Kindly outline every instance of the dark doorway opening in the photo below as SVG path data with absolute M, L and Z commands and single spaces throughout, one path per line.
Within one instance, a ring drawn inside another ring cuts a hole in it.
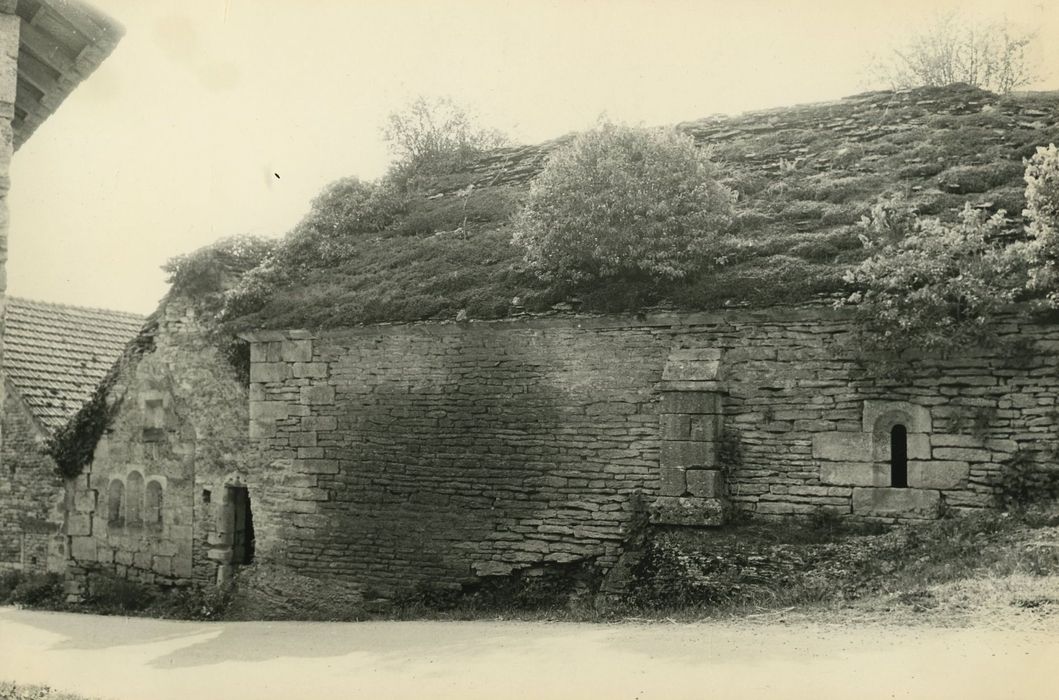
M 232 551 L 232 565 L 243 565 L 250 564 L 254 558 L 255 543 L 251 505 L 248 489 L 244 487 L 229 487 L 229 501 L 231 505 L 233 553 Z
M 890 436 L 890 457 L 891 487 L 904 488 L 908 487 L 907 472 L 907 432 L 905 426 L 898 424 L 892 428 Z

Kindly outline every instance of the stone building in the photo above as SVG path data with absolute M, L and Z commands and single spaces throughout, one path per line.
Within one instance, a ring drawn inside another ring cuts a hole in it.
M 65 536 L 62 529 L 65 515 L 65 486 L 54 460 L 44 451 L 45 442 L 84 405 L 131 338 L 139 332 L 144 319 L 134 314 L 9 298 L 4 338 L 5 386 L 0 484 L 0 568 L 16 568 L 28 571 L 61 571 L 65 565 Z
M 91 461 L 77 477 L 69 480 L 67 530 L 73 574 L 102 565 L 123 575 L 149 582 L 157 580 L 176 583 L 213 582 L 230 574 L 232 566 L 253 560 L 254 533 L 246 484 L 256 464 L 247 436 L 248 414 L 247 386 L 223 349 L 210 334 L 188 297 L 170 294 L 125 351 L 103 385 L 107 410 L 101 405 L 85 409 L 114 411 L 105 432 L 98 434 Z
M 848 518 L 912 522 L 996 507 L 997 480 L 1004 464 L 1020 453 L 1048 457 L 1059 445 L 1059 324 L 1013 310 L 999 323 L 1000 349 L 970 348 L 954 357 L 917 359 L 899 381 L 866 373 L 855 349 L 852 320 L 790 271 L 835 275 L 855 239 L 855 223 L 890 179 L 939 213 L 969 205 L 993 212 L 1021 199 L 1021 161 L 1036 145 L 1059 139 L 1056 96 L 1004 100 L 962 85 L 949 90 L 864 95 L 833 103 L 692 122 L 681 128 L 727 154 L 730 172 L 756 210 L 742 211 L 744 227 L 763 223 L 762 245 L 793 229 L 798 250 L 786 248 L 740 282 L 746 290 L 781 277 L 807 291 L 797 304 L 776 298 L 756 305 L 720 298 L 697 308 L 580 314 L 567 305 L 536 315 L 514 308 L 498 319 L 344 324 L 329 270 L 319 288 L 293 288 L 292 299 L 319 306 L 324 323 L 292 327 L 259 314 L 241 338 L 250 346 L 247 382 L 190 298 L 174 294 L 163 304 L 148 335 L 132 347 L 106 387 L 107 404 L 118 407 L 89 464 L 71 483 L 70 567 L 74 589 L 98 569 L 168 584 L 225 580 L 241 565 L 287 567 L 314 579 L 391 593 L 424 582 L 453 586 L 556 567 L 589 565 L 604 573 L 618 569 L 628 543 L 642 525 L 701 527 L 720 525 L 733 513 L 776 519 L 829 511 Z M 463 236 L 469 197 L 487 198 L 491 188 L 525 188 L 547 157 L 548 144 L 493 152 L 423 199 L 459 211 Z M 1004 156 L 1003 164 L 982 162 L 985 145 Z M 773 204 L 796 186 L 808 196 Z M 768 190 L 769 178 L 795 180 Z
M 75 0 L 1 0 L 0 5 L 0 337 L 3 332 L 2 319 L 6 285 L 8 218 L 6 198 L 10 183 L 8 174 L 12 155 L 59 106 L 81 81 L 88 77 L 114 49 L 123 32 L 122 27 L 113 20 L 85 4 Z

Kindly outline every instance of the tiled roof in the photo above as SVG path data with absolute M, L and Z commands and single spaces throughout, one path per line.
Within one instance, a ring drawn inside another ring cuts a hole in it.
M 78 307 L 8 297 L 3 342 L 3 370 L 8 380 L 22 396 L 28 408 L 46 430 L 52 431 L 64 424 L 84 403 L 127 345 L 138 333 L 144 324 L 144 317 L 125 312 Z

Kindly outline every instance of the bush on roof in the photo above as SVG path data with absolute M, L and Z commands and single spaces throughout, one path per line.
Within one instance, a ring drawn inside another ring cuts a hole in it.
M 514 242 L 524 249 L 526 262 L 543 277 L 573 281 L 592 280 L 628 274 L 677 279 L 717 262 L 716 239 L 732 222 L 734 193 L 718 182 L 718 170 L 705 151 L 697 148 L 691 138 L 672 129 L 645 129 L 603 124 L 556 151 L 531 187 L 525 207 L 515 219 Z
M 1046 148 L 1038 148 L 1036 153 L 1028 162 L 1025 174 L 1027 207 L 1024 214 L 1028 221 L 1027 231 L 1031 240 L 1030 244 L 1036 263 L 1032 275 L 1031 286 L 1046 293 L 1050 306 L 1059 309 L 1059 151 L 1053 143 Z
M 844 302 L 855 304 L 860 335 L 858 346 L 867 350 L 898 354 L 907 349 L 946 352 L 993 341 L 992 323 L 998 310 L 1023 295 L 1027 280 L 1027 259 L 1024 246 L 1002 244 L 1009 223 L 1003 212 L 989 216 L 967 204 L 954 224 L 919 216 L 901 196 L 880 200 L 862 223 L 862 241 L 872 254 L 846 274 L 845 280 L 857 290 Z

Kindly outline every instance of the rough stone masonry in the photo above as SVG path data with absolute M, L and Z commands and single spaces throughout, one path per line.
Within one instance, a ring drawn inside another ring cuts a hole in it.
M 773 518 L 828 509 L 852 518 L 935 518 L 942 512 L 994 507 L 995 482 L 1002 463 L 1020 449 L 1036 454 L 1057 444 L 1059 327 L 1011 318 L 1001 326 L 1002 339 L 1019 341 L 1022 355 L 971 348 L 962 357 L 919 361 L 911 375 L 901 381 L 874 379 L 857 364 L 846 317 L 827 308 L 776 308 L 769 310 L 623 317 L 559 317 L 494 322 L 382 325 L 313 334 L 303 331 L 253 333 L 248 433 L 262 461 L 249 475 L 261 559 L 286 562 L 313 576 L 347 579 L 386 591 L 423 581 L 455 583 L 553 562 L 591 560 L 605 570 L 615 563 L 633 526 L 644 515 L 658 524 L 716 525 L 733 509 Z M 902 460 L 902 483 L 892 482 L 895 459 Z M 890 451 L 901 434 L 901 458 Z

